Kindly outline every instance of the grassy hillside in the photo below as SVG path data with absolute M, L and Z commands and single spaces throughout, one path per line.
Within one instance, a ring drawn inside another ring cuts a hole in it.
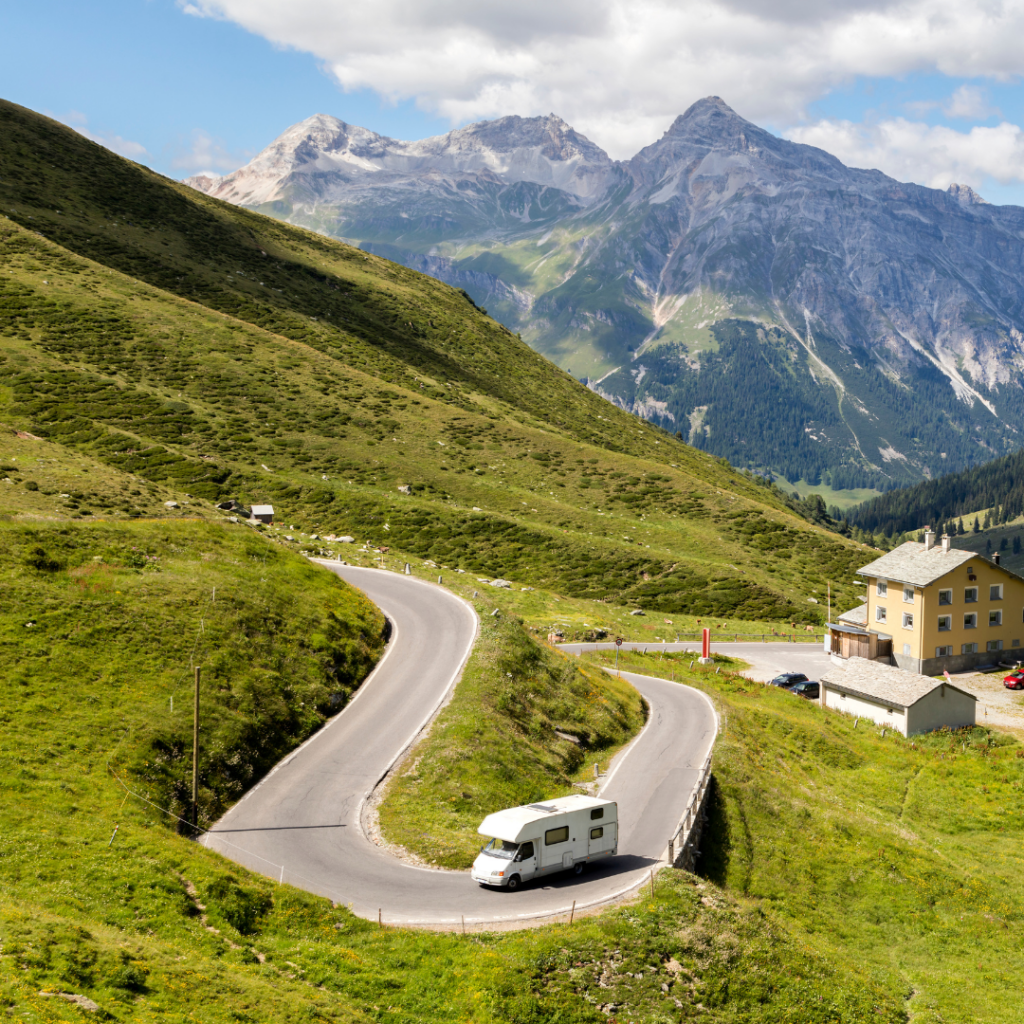
M 1014 739 L 979 728 L 906 739 L 819 707 L 784 692 L 736 677 L 691 676 L 718 701 L 727 726 L 715 750 L 715 780 L 699 873 L 788 933 L 794 949 L 806 950 L 845 971 L 859 970 L 886 992 L 906 1020 L 928 1024 L 975 1021 L 1008 1022 L 1020 1020 L 1018 952 L 1024 933 L 1024 887 L 1017 867 L 1024 824 L 1024 751 Z M 654 658 L 627 653 L 619 663 L 649 675 L 665 669 Z
M 1024 768 L 1017 746 L 983 732 L 907 742 L 862 728 L 786 694 L 732 677 L 683 674 L 717 700 L 727 727 L 716 753 L 716 781 L 700 879 L 665 871 L 635 901 L 593 917 L 519 933 L 441 935 L 385 928 L 352 917 L 344 908 L 236 868 L 164 826 L 155 810 L 125 796 L 103 765 L 133 708 L 163 707 L 167 688 L 149 672 L 134 676 L 126 693 L 88 678 L 70 693 L 57 658 L 29 707 L 21 687 L 0 692 L 4 725 L 0 818 L 0 1004 L 13 1020 L 49 1022 L 92 1019 L 46 991 L 87 995 L 115 1020 L 224 1022 L 371 1021 L 650 1022 L 700 1017 L 711 1022 L 923 1022 L 1012 1021 L 1017 1019 L 1016 949 L 1021 940 L 1018 799 Z M 339 583 L 284 554 L 267 578 L 276 594 L 315 612 L 314 578 L 339 595 Z M 222 563 L 180 553 L 164 565 L 162 600 L 193 593 L 191 570 L 213 571 Z M 106 602 L 89 604 L 86 622 L 103 625 L 117 613 L 116 588 Z M 186 523 L 145 528 L 155 535 L 184 529 L 208 542 L 223 531 Z M 104 549 L 113 565 L 111 545 L 136 528 L 103 526 Z M 54 527 L 51 535 L 91 537 L 96 526 Z M 240 588 L 237 605 L 260 611 L 255 589 Z M 4 635 L 25 626 L 5 604 Z M 655 659 L 629 656 L 631 666 L 652 672 Z M 223 552 L 239 558 L 230 532 Z M 25 536 L 24 527 L 7 527 L 7 536 Z
M 169 494 L 191 502 L 190 511 L 206 515 L 214 498 L 267 499 L 307 531 L 351 533 L 405 553 L 585 599 L 663 611 L 759 620 L 820 620 L 811 598 L 831 580 L 840 593 L 868 552 L 793 515 L 773 492 L 602 401 L 479 311 L 460 292 L 378 257 L 210 199 L 115 156 L 62 126 L 9 103 L 0 108 L 0 422 L 104 467 L 109 489 L 46 503 L 17 483 L 0 492 L 0 513 L 150 515 Z
M 200 778 L 200 823 L 212 821 L 286 753 L 342 708 L 383 650 L 383 616 L 362 595 L 322 570 L 255 535 L 246 527 L 194 522 L 98 523 L 0 525 L 0 570 L 5 598 L 0 616 L 0 670 L 6 702 L 3 726 L 32 752 L 9 763 L 7 811 L 16 819 L 18 803 L 74 807 L 74 792 L 61 795 L 45 777 L 55 759 L 77 767 L 93 784 L 107 757 L 112 769 L 161 806 L 187 817 L 191 782 L 193 664 L 202 666 L 202 770 Z
M 641 1020 L 660 1020 L 665 1011 L 701 1003 L 719 1020 L 770 1020 L 814 991 L 851 1021 L 874 1004 L 892 1021 L 891 998 L 871 978 L 792 948 L 786 934 L 743 903 L 685 879 L 660 879 L 654 898 L 590 921 L 509 935 L 446 936 L 378 928 L 323 900 L 238 869 L 180 834 L 162 805 L 181 813 L 190 759 L 191 660 L 203 664 L 201 818 L 204 822 L 343 702 L 380 649 L 380 615 L 336 577 L 243 528 L 198 522 L 88 523 L 0 524 L 0 581 L 7 599 L 0 606 L 0 899 L 0 1006 L 8 1018 L 29 1023 L 92 1019 L 53 992 L 87 997 L 99 1005 L 104 1019 L 219 1022 L 367 1021 L 602 1021 L 610 1001 Z M 546 719 L 535 718 L 537 749 L 553 725 L 615 739 L 616 709 L 587 711 L 570 686 L 557 702 L 538 691 Z M 485 636 L 480 649 L 496 661 L 489 670 L 551 668 L 507 622 Z M 625 696 L 618 726 L 629 725 L 638 712 Z M 578 677 L 600 687 L 600 674 L 586 671 Z M 738 966 L 750 980 L 731 979 Z

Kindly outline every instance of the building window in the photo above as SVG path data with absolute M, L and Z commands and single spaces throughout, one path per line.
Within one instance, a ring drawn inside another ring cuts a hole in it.
M 908 643 L 903 643 L 903 656 L 911 656 L 912 652 L 911 649 L 911 645 Z
M 1003 640 L 991 640 L 987 642 L 987 652 L 997 652 L 1003 649 Z
M 914 625 L 914 617 L 912 613 L 903 613 L 902 620 L 902 626 L 906 629 L 913 629 Z
M 977 613 L 969 613 L 964 615 L 964 629 L 973 629 L 977 628 Z
M 937 646 L 935 649 L 936 657 L 949 657 L 953 655 L 953 648 L 950 644 L 946 646 Z
M 998 610 L 990 610 L 989 615 L 989 625 L 990 627 L 1002 625 L 1002 609 Z
M 886 608 L 882 606 L 876 606 L 875 613 L 876 622 L 884 623 L 886 622 L 887 614 Z
M 939 597 L 938 602 L 940 606 L 947 605 L 951 605 L 953 601 L 953 593 L 952 589 L 939 590 Z
M 904 587 L 903 592 L 903 598 L 904 602 L 913 603 L 914 599 L 914 587 Z
M 976 603 L 978 600 L 978 587 L 971 587 L 969 588 L 965 588 L 964 597 L 965 603 Z
M 961 654 L 973 654 L 977 653 L 978 647 L 977 643 L 966 643 L 961 645 Z
M 990 586 L 990 601 L 1003 600 L 1003 584 L 994 584 Z
M 952 615 L 942 615 L 938 617 L 938 631 L 951 631 L 952 627 Z
M 883 597 L 887 596 L 887 581 L 883 580 L 878 580 L 876 583 L 876 592 L 877 596 Z
M 1015 648 L 1019 648 L 1020 646 L 1020 640 L 1015 638 L 1012 642 L 1012 647 Z

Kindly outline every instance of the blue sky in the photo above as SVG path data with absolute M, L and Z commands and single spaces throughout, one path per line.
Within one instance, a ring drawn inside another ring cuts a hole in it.
M 144 148 L 145 154 L 123 145 L 124 154 L 176 179 L 198 170 L 232 170 L 246 161 L 288 126 L 315 113 L 328 113 L 395 137 L 416 138 L 448 131 L 450 122 L 418 111 L 410 100 L 394 105 L 369 88 L 345 93 L 314 57 L 275 45 L 230 23 L 188 16 L 171 0 L 102 0 L 95 4 L 57 0 L 37 0 L 22 4 L 6 3 L 0 10 L 0 37 L 18 44 L 6 46 L 0 66 L 0 96 L 87 130 L 101 141 L 122 140 Z M 205 150 L 219 155 L 219 168 L 189 160 L 202 137 L 212 141 Z
M 954 179 L 972 185 L 989 201 L 1024 205 L 1024 92 L 1015 40 L 1024 37 L 1024 0 L 1008 0 L 995 9 L 952 0 L 832 0 L 784 0 L 770 4 L 754 0 L 559 0 L 365 0 L 358 6 L 323 0 L 105 0 L 92 4 L 37 0 L 31 4 L 6 3 L 0 12 L 0 33 L 7 43 L 0 69 L 0 96 L 62 119 L 109 146 L 174 178 L 205 170 L 223 173 L 244 163 L 288 126 L 320 111 L 398 138 L 420 138 L 466 122 L 511 113 L 530 115 L 554 111 L 621 159 L 656 139 L 676 114 L 702 95 L 719 94 L 743 115 L 781 135 L 826 148 L 855 166 L 876 166 L 898 178 L 943 187 Z

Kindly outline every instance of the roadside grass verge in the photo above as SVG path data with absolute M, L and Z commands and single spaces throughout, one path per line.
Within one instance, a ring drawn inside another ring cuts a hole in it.
M 586 763 L 603 760 L 640 730 L 646 713 L 641 698 L 629 684 L 587 667 L 531 637 L 518 621 L 477 602 L 482 627 L 474 652 L 448 704 L 387 785 L 378 813 L 383 835 L 427 861 L 447 868 L 467 868 L 482 845 L 476 829 L 486 815 L 496 810 L 568 793 Z
M 675 677 L 707 691 L 723 713 L 724 729 L 714 751 L 714 779 L 700 861 L 701 874 L 733 896 L 749 901 L 806 947 L 852 972 L 856 967 L 882 980 L 915 1022 L 1019 1021 L 1019 951 L 1024 933 L 1024 883 L 1017 868 L 1024 821 L 1024 749 L 1014 738 L 981 727 L 909 738 L 827 710 L 787 693 L 726 672 L 683 670 Z M 620 656 L 620 668 L 665 677 L 664 663 L 682 657 L 627 654 Z M 583 660 L 608 664 L 608 656 L 587 654 Z
M 8 822 L 37 813 L 36 803 L 74 817 L 79 798 L 109 763 L 126 784 L 177 815 L 189 816 L 191 793 L 193 666 L 201 666 L 200 825 L 214 820 L 281 757 L 343 706 L 383 650 L 383 616 L 362 595 L 314 565 L 241 527 L 197 522 L 0 525 L 0 575 L 5 599 L 0 610 L 0 725 L 19 744 L 5 743 L 2 781 Z M 64 763 L 78 765 L 82 777 L 73 785 L 55 782 L 50 773 Z

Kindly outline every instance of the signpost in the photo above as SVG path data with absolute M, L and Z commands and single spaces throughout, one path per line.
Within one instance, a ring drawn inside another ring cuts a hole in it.
M 621 637 L 615 639 L 616 648 L 615 671 L 618 677 L 618 661 L 619 649 L 622 645 L 623 641 Z
M 710 628 L 705 627 L 702 631 L 702 653 L 698 663 L 702 664 L 709 664 L 713 662 L 710 651 Z

